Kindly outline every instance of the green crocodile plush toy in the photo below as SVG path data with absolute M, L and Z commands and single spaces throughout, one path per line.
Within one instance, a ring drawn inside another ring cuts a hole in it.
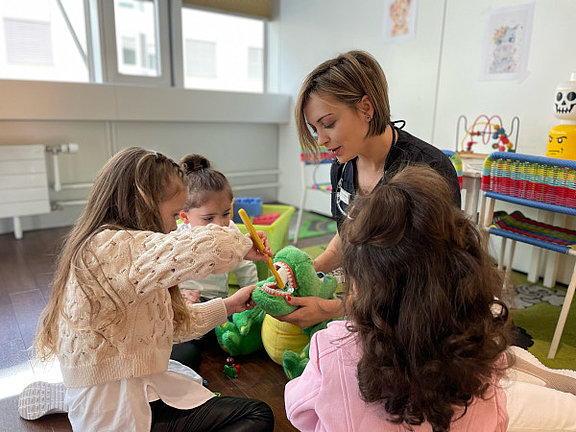
M 301 330 L 290 324 L 281 322 L 270 317 L 288 314 L 298 308 L 287 303 L 285 296 L 315 296 L 323 298 L 333 298 L 338 283 L 334 277 L 315 272 L 313 262 L 306 252 L 291 246 L 287 246 L 278 252 L 274 258 L 275 267 L 285 285 L 284 289 L 279 289 L 273 276 L 256 284 L 257 288 L 251 296 L 257 306 L 253 309 L 234 315 L 231 320 L 215 329 L 221 347 L 232 355 L 245 355 L 262 349 L 264 345 L 273 360 L 281 362 L 287 376 L 291 379 L 300 375 L 308 361 L 309 338 L 318 330 L 326 327 L 328 321 L 322 322 L 314 326 Z M 277 333 L 283 325 L 296 329 L 298 342 L 290 342 L 295 338 L 288 338 Z M 271 352 L 281 352 L 281 359 L 276 358 Z

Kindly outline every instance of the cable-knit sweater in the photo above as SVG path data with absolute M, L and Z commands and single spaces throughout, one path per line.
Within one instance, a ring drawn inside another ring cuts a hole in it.
M 191 333 L 174 333 L 171 300 L 168 288 L 184 280 L 205 278 L 208 274 L 231 271 L 251 248 L 251 241 L 238 231 L 213 225 L 165 234 L 146 231 L 104 230 L 94 235 L 84 246 L 78 268 L 71 268 L 68 283 L 61 297 L 63 313 L 59 319 L 57 353 L 65 385 L 70 388 L 85 387 L 116 380 L 159 373 L 166 370 L 173 342 L 183 342 L 200 336 L 226 320 L 226 309 L 221 299 L 190 307 Z

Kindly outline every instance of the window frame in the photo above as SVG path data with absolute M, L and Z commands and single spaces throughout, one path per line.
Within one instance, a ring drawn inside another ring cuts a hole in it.
M 116 43 L 116 23 L 114 9 L 114 1 L 98 0 L 98 23 L 101 48 L 102 83 L 118 83 L 164 87 L 171 87 L 173 83 L 172 76 L 173 63 L 171 61 L 171 52 L 170 45 L 171 33 L 170 29 L 169 10 L 170 5 L 168 1 L 154 0 L 156 20 L 157 48 L 160 70 L 158 76 L 148 76 L 124 74 L 119 72 L 118 63 L 118 56 Z
M 265 94 L 269 93 L 269 47 L 270 43 L 269 38 L 269 20 L 263 17 L 247 15 L 221 10 L 209 9 L 182 3 L 182 0 L 168 0 L 171 4 L 171 25 L 170 32 L 172 40 L 172 63 L 173 83 L 174 87 L 184 88 L 185 74 L 185 69 L 183 47 L 182 12 L 185 9 L 191 9 L 216 13 L 224 15 L 228 15 L 259 20 L 263 22 L 263 43 L 262 47 L 263 51 L 262 68 L 262 92 L 249 92 L 256 94 Z M 189 90 L 218 91 L 240 92 L 244 94 L 244 90 L 207 90 L 192 88 L 185 88 Z
M 270 40 L 269 19 L 261 17 L 183 4 L 182 0 L 154 0 L 156 16 L 157 50 L 159 61 L 160 72 L 158 76 L 147 76 L 123 74 L 119 72 L 118 63 L 118 55 L 116 43 L 116 25 L 113 0 L 79 0 L 84 2 L 84 8 L 86 35 L 86 55 L 88 67 L 88 81 L 83 84 L 110 84 L 143 85 L 152 87 L 185 89 L 185 70 L 183 47 L 182 14 L 185 8 L 210 11 L 216 13 L 254 19 L 262 21 L 263 27 L 263 39 L 262 90 L 253 94 L 269 94 L 270 60 L 269 54 Z M 244 93 L 244 90 L 212 90 L 219 91 Z M 65 81 L 46 81 L 38 79 L 31 81 L 46 82 L 67 82 Z M 186 90 L 194 90 L 213 91 L 192 88 Z

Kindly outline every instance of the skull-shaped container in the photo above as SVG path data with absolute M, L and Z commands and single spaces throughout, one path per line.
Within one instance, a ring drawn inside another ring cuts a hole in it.
M 560 124 L 550 129 L 546 156 L 550 157 L 573 160 L 576 160 L 576 72 L 572 72 L 570 81 L 565 81 L 558 84 L 556 88 L 554 102 L 554 115 L 560 120 Z

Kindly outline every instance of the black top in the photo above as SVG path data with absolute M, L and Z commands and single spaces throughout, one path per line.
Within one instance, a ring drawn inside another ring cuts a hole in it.
M 385 162 L 384 174 L 378 185 L 386 182 L 406 165 L 422 163 L 428 165 L 444 177 L 452 187 L 454 203 L 460 208 L 461 204 L 461 196 L 459 183 L 455 168 L 449 158 L 442 151 L 405 131 L 394 127 L 397 134 L 397 139 L 392 145 Z M 331 182 L 332 186 L 331 203 L 331 212 L 338 225 L 338 229 L 345 218 L 348 204 L 352 201 L 356 193 L 354 181 L 357 157 L 341 165 L 335 158 L 331 168 Z

